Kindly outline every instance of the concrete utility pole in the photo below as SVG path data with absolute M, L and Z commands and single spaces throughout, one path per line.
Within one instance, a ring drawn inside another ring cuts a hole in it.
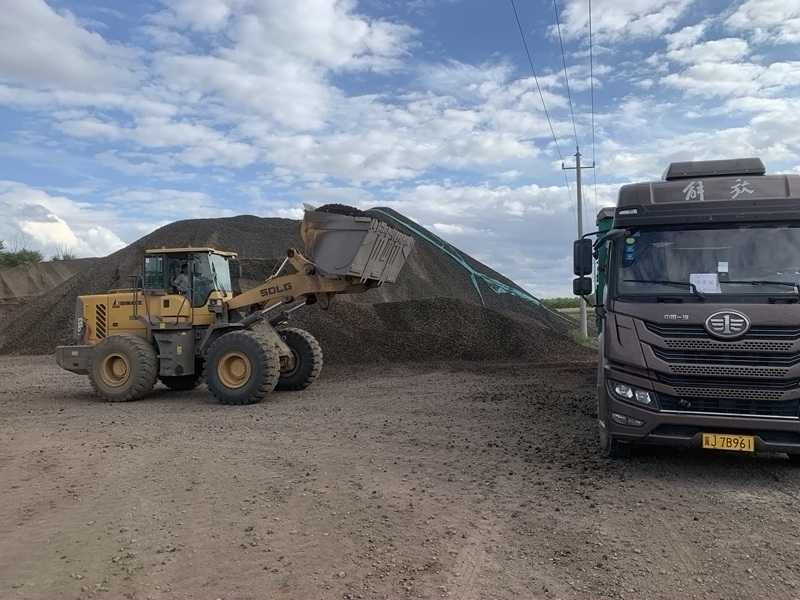
M 578 239 L 581 239 L 584 233 L 583 228 L 582 182 L 581 165 L 579 147 L 576 146 L 576 151 L 575 155 L 576 167 L 565 167 L 562 162 L 562 169 L 570 170 L 575 168 L 576 172 L 577 196 L 577 210 L 578 232 Z M 586 303 L 582 296 L 580 299 L 580 331 L 583 338 L 588 337 Z M 594 161 L 591 167 L 582 167 L 585 168 L 594 168 Z

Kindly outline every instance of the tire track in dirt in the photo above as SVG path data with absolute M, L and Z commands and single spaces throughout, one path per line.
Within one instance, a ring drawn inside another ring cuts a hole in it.
M 487 556 L 483 546 L 487 538 L 485 533 L 476 528 L 468 537 L 457 557 L 453 568 L 454 576 L 451 584 L 453 591 L 453 597 L 465 600 L 477 600 L 482 597 L 479 582 L 481 571 Z

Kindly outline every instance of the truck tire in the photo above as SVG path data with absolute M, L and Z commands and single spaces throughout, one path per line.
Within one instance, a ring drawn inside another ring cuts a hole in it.
M 310 386 L 320 374 L 323 363 L 323 356 L 321 348 L 318 342 L 309 332 L 295 328 L 286 328 L 278 332 L 281 337 L 291 350 L 294 360 L 294 368 L 282 370 L 275 389 L 281 391 L 295 391 L 302 390 Z
M 625 458 L 630 455 L 631 447 L 629 443 L 619 441 L 608 435 L 603 428 L 599 428 L 599 433 L 601 448 L 603 455 L 608 458 Z
M 194 373 L 196 374 L 177 376 L 163 376 L 158 379 L 168 388 L 174 391 L 182 391 L 193 390 L 201 383 L 202 379 L 201 373 Z
M 800 454 L 795 454 L 791 453 L 787 455 L 790 461 L 790 462 L 793 466 L 800 467 Z
M 255 403 L 261 401 L 275 388 L 280 372 L 280 357 L 275 346 L 256 332 L 237 330 L 223 335 L 213 342 L 207 352 L 203 376 L 210 391 L 222 404 L 233 405 L 242 405 Z
M 158 361 L 155 348 L 143 338 L 132 334 L 119 334 L 104 338 L 94 346 L 90 354 L 88 369 L 90 382 L 95 392 L 107 401 L 120 402 L 141 399 L 152 390 L 157 380 L 158 370 Z

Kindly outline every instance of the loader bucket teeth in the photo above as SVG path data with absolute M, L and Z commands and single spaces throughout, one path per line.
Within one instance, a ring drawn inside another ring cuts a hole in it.
M 363 283 L 372 281 L 379 284 L 395 281 L 413 246 L 414 239 L 381 221 L 368 216 L 353 216 L 317 211 L 306 211 L 300 233 L 305 243 L 305 251 L 321 273 L 330 277 L 352 277 Z

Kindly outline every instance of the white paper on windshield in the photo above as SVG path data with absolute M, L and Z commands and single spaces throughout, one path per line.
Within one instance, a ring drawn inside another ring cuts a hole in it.
M 721 293 L 721 290 L 717 273 L 694 273 L 690 275 L 690 283 L 694 284 L 698 291 L 705 293 Z

